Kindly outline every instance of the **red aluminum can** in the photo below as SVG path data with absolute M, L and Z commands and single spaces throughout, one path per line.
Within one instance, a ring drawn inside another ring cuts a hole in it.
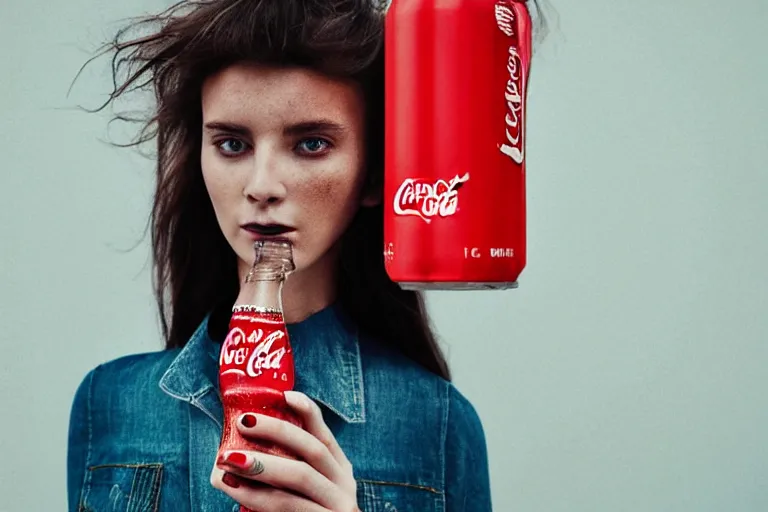
M 384 251 L 386 270 L 391 279 L 407 289 L 513 289 L 526 263 L 525 160 L 525 123 L 527 90 L 531 56 L 531 18 L 525 2 L 514 0 L 456 0 L 448 3 L 435 0 L 393 0 L 385 17 L 385 112 Z

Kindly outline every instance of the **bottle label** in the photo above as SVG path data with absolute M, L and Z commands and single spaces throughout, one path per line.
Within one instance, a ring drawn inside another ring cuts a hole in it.
M 448 182 L 442 180 L 438 180 L 432 183 L 422 179 L 409 178 L 404 180 L 394 196 L 394 211 L 396 215 L 405 216 L 413 215 L 422 218 L 426 223 L 430 223 L 432 218 L 438 216 L 443 218 L 454 215 L 458 208 L 458 189 L 469 180 L 469 174 L 466 173 L 462 176 L 457 175 Z
M 233 311 L 230 323 L 230 328 L 220 353 L 219 370 L 220 378 L 228 383 L 236 382 L 249 385 L 263 386 L 283 391 L 293 389 L 294 381 L 293 359 L 287 331 L 282 315 L 278 312 L 264 312 L 257 309 Z

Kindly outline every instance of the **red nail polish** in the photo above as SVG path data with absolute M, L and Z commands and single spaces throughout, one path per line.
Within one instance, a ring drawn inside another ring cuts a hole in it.
M 256 417 L 252 414 L 245 414 L 241 419 L 241 421 L 242 425 L 248 428 L 252 428 L 256 425 L 257 421 Z
M 238 452 L 233 452 L 226 457 L 225 462 L 230 465 L 244 470 L 248 469 L 247 457 L 244 453 Z
M 222 482 L 226 485 L 233 488 L 239 488 L 240 486 L 240 482 L 239 482 L 237 477 L 234 475 L 230 473 L 225 473 L 223 477 L 222 478 Z

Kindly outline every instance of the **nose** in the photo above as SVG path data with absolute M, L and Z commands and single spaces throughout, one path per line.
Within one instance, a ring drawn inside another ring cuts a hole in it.
M 279 172 L 276 155 L 268 149 L 264 148 L 263 150 L 256 151 L 253 160 L 253 164 L 243 190 L 243 194 L 250 202 L 254 202 L 264 206 L 278 203 L 285 199 L 286 189 Z

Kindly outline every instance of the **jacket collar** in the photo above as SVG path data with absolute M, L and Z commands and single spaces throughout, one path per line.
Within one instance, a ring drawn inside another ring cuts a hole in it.
M 365 423 L 365 407 L 363 381 L 357 328 L 338 306 L 331 306 L 312 315 L 300 323 L 288 325 L 289 338 L 293 350 L 296 373 L 295 389 L 322 404 L 348 423 Z M 221 426 L 223 414 L 218 386 L 218 365 L 220 344 L 210 338 L 208 330 L 209 314 L 205 318 L 188 342 L 171 363 L 159 382 L 161 389 L 172 397 L 189 402 L 201 409 Z

